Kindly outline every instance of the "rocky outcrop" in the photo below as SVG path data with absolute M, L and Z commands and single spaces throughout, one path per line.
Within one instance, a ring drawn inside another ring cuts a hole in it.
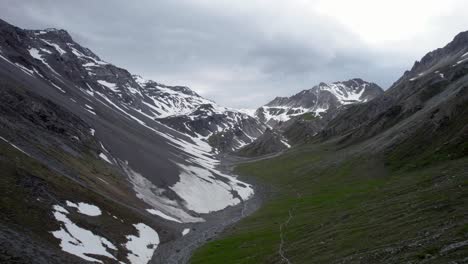
M 243 147 L 235 153 L 240 156 L 251 157 L 255 157 L 262 156 L 270 154 L 278 153 L 291 147 L 286 138 L 277 131 L 268 128 L 265 132 L 252 143 Z

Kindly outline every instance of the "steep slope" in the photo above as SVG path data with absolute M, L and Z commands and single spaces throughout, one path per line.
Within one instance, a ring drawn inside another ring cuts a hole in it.
M 256 138 L 261 135 L 266 128 L 264 124 L 252 117 L 237 110 L 219 106 L 215 103 L 200 96 L 188 88 L 180 86 L 168 86 L 160 84 L 150 80 L 145 80 L 139 76 L 134 76 L 134 78 L 143 89 L 144 93 L 143 103 L 150 108 L 149 110 L 154 117 L 159 121 L 171 127 L 192 137 L 196 137 L 207 141 L 215 148 L 220 151 L 232 151 L 246 144 L 250 143 Z M 218 137 L 223 134 L 227 134 L 232 135 L 228 141 L 226 136 L 222 145 L 210 139 L 210 137 Z
M 369 102 L 351 106 L 340 113 L 326 125 L 324 130 L 304 144 L 291 149 L 284 154 L 270 159 L 240 165 L 237 170 L 246 177 L 250 177 L 271 187 L 272 197 L 260 210 L 223 234 L 220 239 L 209 243 L 195 253 L 192 262 L 199 263 L 307 263 L 465 263 L 468 255 L 468 234 L 466 213 L 468 209 L 467 183 L 468 177 L 468 32 L 462 32 L 445 47 L 429 53 L 382 95 Z
M 311 113 L 316 116 L 320 116 L 324 113 L 329 112 L 335 112 L 343 106 L 366 102 L 371 100 L 383 92 L 383 91 L 378 85 L 364 81 L 361 79 L 351 79 L 351 80 L 340 82 L 335 82 L 330 84 L 322 83 L 311 88 L 303 91 L 290 97 L 277 97 L 266 105 L 259 108 L 256 112 L 256 116 L 262 121 L 272 126 L 275 126 L 291 119 L 292 117 L 302 115 L 306 113 Z
M 409 158 L 427 151 L 426 156 L 434 156 L 441 157 L 445 155 L 445 151 L 459 150 L 459 155 L 465 155 L 467 150 L 466 141 L 468 137 L 467 115 L 468 85 L 468 32 L 463 32 L 456 36 L 453 41 L 444 47 L 431 52 L 422 58 L 420 62 L 416 62 L 411 70 L 406 72 L 384 95 L 368 103 L 354 106 L 338 115 L 321 134 L 323 139 L 341 135 L 341 144 L 350 144 L 363 141 L 374 136 L 379 135 L 372 148 L 391 149 L 395 156 L 398 152 L 401 158 Z
M 235 137 L 230 147 L 234 148 L 250 142 L 261 134 L 266 127 L 253 118 L 238 111 L 217 106 L 214 102 L 201 97 L 187 87 L 179 86 L 168 86 L 131 74 L 127 71 L 102 60 L 88 49 L 81 46 L 74 41 L 66 31 L 54 29 L 42 30 L 27 30 L 20 33 L 11 31 L 8 24 L 3 23 L 3 53 L 18 67 L 28 74 L 35 75 L 47 80 L 60 91 L 63 79 L 70 81 L 79 89 L 93 95 L 94 93 L 103 94 L 114 102 L 122 103 L 151 118 L 156 119 L 177 129 L 184 129 L 191 136 L 200 135 L 204 137 L 209 136 L 207 130 L 212 134 L 234 128 L 241 129 L 245 135 L 241 137 Z M 206 120 L 206 113 L 197 110 L 205 105 L 211 105 L 216 111 L 216 120 Z M 184 117 L 190 115 L 190 122 L 179 120 L 179 117 Z
M 179 115 L 189 115 L 195 119 L 205 119 L 205 113 L 195 112 L 207 104 L 215 105 L 185 87 L 161 85 L 141 78 L 102 60 L 88 49 L 80 46 L 63 30 L 23 30 L 0 20 L 0 74 L 2 115 L 0 119 L 1 153 L 2 168 L 8 173 L 2 184 L 3 190 L 33 189 L 18 201 L 10 201 L 9 191 L 2 196 L 3 209 L 13 206 L 14 210 L 2 213 L 2 246 L 13 238 L 19 241 L 31 241 L 25 254 L 19 244 L 5 246 L 9 250 L 0 252 L 2 258 L 21 258 L 25 262 L 34 257 L 37 251 L 55 255 L 58 263 L 70 262 L 66 259 L 107 262 L 116 259 L 129 263 L 147 263 L 153 255 L 178 256 L 174 248 L 166 252 L 156 250 L 183 238 L 182 229 L 192 227 L 203 233 L 207 214 L 235 206 L 252 197 L 253 187 L 219 171 L 213 149 L 204 138 L 208 134 L 204 125 L 185 131 L 177 131 L 159 120 Z M 262 124 L 255 121 L 248 123 L 253 127 L 243 128 L 242 114 L 238 113 L 238 119 L 232 118 L 232 109 L 226 115 L 223 109 L 218 112 L 217 131 L 236 126 L 250 137 L 262 130 Z M 25 215 L 28 208 L 37 206 L 41 209 L 35 212 L 33 221 L 17 218 Z M 45 203 L 36 195 L 47 195 Z M 243 139 L 234 138 L 234 144 L 240 144 Z M 82 214 L 91 207 L 92 215 Z M 212 225 L 216 224 L 216 218 L 209 218 Z M 141 243 L 142 248 L 135 248 L 135 243 Z
M 261 156 L 269 154 L 276 153 L 283 151 L 291 147 L 285 138 L 277 131 L 271 129 L 267 129 L 263 134 L 252 143 L 245 146 L 239 149 L 236 154 L 241 156 L 252 157 Z

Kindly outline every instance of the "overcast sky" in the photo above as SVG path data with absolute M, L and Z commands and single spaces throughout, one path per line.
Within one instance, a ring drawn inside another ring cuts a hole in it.
M 0 14 L 1 18 L 20 27 L 35 29 L 50 27 L 66 29 L 76 41 L 92 50 L 103 59 L 149 79 L 172 85 L 185 85 L 225 106 L 241 108 L 255 108 L 267 102 L 276 96 L 287 96 L 308 88 L 322 81 L 329 82 L 358 77 L 377 83 L 386 89 L 407 69 L 429 51 L 445 45 L 459 32 L 468 30 L 468 0 L 352 0 L 228 0 L 142 0 L 138 1 L 120 0 L 40 0 L 0 0 L 1 5 Z

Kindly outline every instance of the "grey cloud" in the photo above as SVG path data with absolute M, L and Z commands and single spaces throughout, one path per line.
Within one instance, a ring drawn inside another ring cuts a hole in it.
M 382 63 L 386 56 L 364 45 L 359 38 L 337 23 L 318 15 L 312 17 L 301 29 L 302 21 L 287 21 L 292 24 L 283 27 L 282 21 L 260 13 L 243 13 L 238 10 L 226 10 L 220 4 L 209 8 L 190 0 L 172 1 L 167 0 L 151 1 L 70 1 L 41 1 L 27 0 L 19 1 L 3 0 L 0 17 L 21 27 L 30 28 L 56 27 L 68 30 L 77 41 L 91 49 L 104 59 L 135 73 L 161 82 L 186 85 L 223 105 L 234 107 L 256 107 L 279 95 L 289 95 L 312 86 L 321 81 L 334 81 L 356 77 L 361 77 L 386 87 L 411 65 Z

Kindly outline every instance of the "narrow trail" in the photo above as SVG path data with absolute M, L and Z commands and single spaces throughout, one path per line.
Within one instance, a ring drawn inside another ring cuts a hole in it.
M 284 245 L 283 231 L 283 227 L 287 227 L 287 226 L 292 218 L 293 218 L 293 215 L 290 208 L 290 210 L 288 210 L 289 216 L 287 220 L 284 223 L 280 224 L 280 243 L 279 247 L 278 252 L 282 259 L 282 262 L 287 262 L 285 263 L 291 264 L 290 260 L 284 255 L 283 247 Z
M 297 207 L 297 203 L 300 201 L 297 201 L 292 208 L 288 210 L 288 217 L 286 221 L 280 224 L 279 230 L 280 234 L 280 242 L 278 250 L 278 254 L 280 255 L 282 264 L 283 263 L 292 264 L 292 263 L 286 256 L 284 252 L 284 243 L 285 245 L 284 236 L 284 230 L 288 225 L 294 216 L 293 213 L 293 209 L 294 211 Z M 303 196 L 300 193 L 295 190 L 294 190 L 298 199 L 299 199 Z

